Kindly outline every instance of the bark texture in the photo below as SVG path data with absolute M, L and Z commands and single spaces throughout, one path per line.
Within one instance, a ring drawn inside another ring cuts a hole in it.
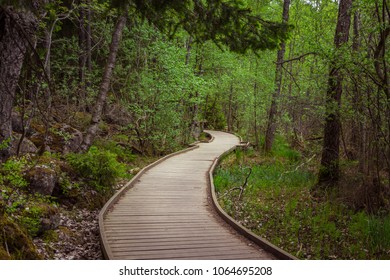
M 11 115 L 17 86 L 25 55 L 29 45 L 29 40 L 32 40 L 32 34 L 34 34 L 37 27 L 37 22 L 34 15 L 30 12 L 26 11 L 18 11 L 10 7 L 4 6 L 0 6 L 0 162 L 5 160 L 10 156 L 11 150 L 11 146 L 6 144 L 11 142 L 12 130 Z
M 325 121 L 324 138 L 320 170 L 319 175 L 319 186 L 327 186 L 338 181 L 339 177 L 339 152 L 341 128 L 339 111 L 341 103 L 343 75 L 338 64 L 337 66 L 337 55 L 336 55 L 330 69 L 326 99 L 326 107 L 327 113 Z M 341 0 L 339 6 L 338 18 L 337 23 L 334 40 L 334 43 L 336 50 L 340 49 L 344 44 L 348 42 L 351 17 L 352 0 Z
M 91 145 L 96 135 L 98 128 L 99 123 L 101 119 L 102 114 L 104 105 L 105 104 L 111 80 L 113 70 L 115 66 L 115 62 L 120 43 L 121 35 L 126 23 L 127 17 L 127 11 L 125 11 L 119 18 L 115 26 L 112 37 L 112 40 L 110 44 L 110 49 L 103 76 L 96 102 L 94 107 L 94 111 L 92 117 L 90 125 L 84 138 L 84 140 L 81 146 L 81 150 L 87 150 Z

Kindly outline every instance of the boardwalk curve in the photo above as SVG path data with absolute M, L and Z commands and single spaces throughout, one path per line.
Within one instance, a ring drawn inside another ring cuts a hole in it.
M 239 144 L 239 139 L 231 134 L 215 131 L 208 131 L 215 139 L 210 143 L 200 143 L 193 147 L 165 158 L 141 172 L 133 179 L 122 193 L 112 198 L 101 211 L 99 223 L 104 254 L 109 259 L 275 259 L 275 256 L 259 247 L 239 234 L 220 219 L 214 210 L 208 189 L 209 171 L 215 159 L 225 152 Z

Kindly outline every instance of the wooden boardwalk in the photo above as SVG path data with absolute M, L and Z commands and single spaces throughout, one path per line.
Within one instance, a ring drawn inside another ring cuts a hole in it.
M 106 212 L 100 222 L 103 246 L 107 257 L 111 259 L 276 259 L 273 255 L 265 251 L 240 235 L 221 220 L 215 212 L 210 199 L 210 194 L 208 190 L 208 172 L 215 158 L 239 143 L 238 137 L 222 132 L 208 131 L 216 138 L 210 143 L 200 143 L 198 148 L 176 155 L 165 160 L 148 170 L 137 179 L 133 187 L 125 192 Z

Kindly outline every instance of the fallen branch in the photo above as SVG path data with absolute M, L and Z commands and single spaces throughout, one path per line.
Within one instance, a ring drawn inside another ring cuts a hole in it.
M 247 186 L 248 182 L 248 180 L 252 172 L 252 169 L 250 168 L 249 172 L 245 179 L 244 183 L 239 187 L 234 187 L 225 192 L 224 194 L 219 197 L 220 198 L 222 198 L 228 195 L 232 192 L 236 190 L 240 190 L 240 192 L 237 200 L 240 201 L 242 197 L 244 191 Z
M 240 187 L 234 187 L 228 190 L 223 194 L 219 196 L 220 199 L 228 195 L 232 192 L 236 190 L 240 190 L 242 188 Z
M 242 196 L 243 193 L 247 185 L 248 181 L 249 178 L 252 172 L 252 167 L 251 169 L 250 167 L 249 172 L 242 187 L 240 187 L 240 192 L 238 198 L 239 202 L 241 200 Z
M 304 162 L 297 166 L 294 170 L 290 171 L 288 171 L 284 172 L 280 175 L 278 180 L 279 180 L 284 176 L 282 175 L 287 175 L 285 174 L 296 172 L 299 168 L 303 167 L 303 166 L 311 161 L 316 155 L 314 153 L 314 155 L 305 162 Z

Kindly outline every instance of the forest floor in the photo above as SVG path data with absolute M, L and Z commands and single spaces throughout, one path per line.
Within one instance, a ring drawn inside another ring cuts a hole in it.
M 318 163 L 314 156 L 304 158 L 300 153 L 291 149 L 282 141 L 278 142 L 272 154 L 266 155 L 251 149 L 245 151 L 239 150 L 227 156 L 216 170 L 214 177 L 214 181 L 219 198 L 219 202 L 228 214 L 255 233 L 301 259 L 390 259 L 390 213 L 384 208 L 375 216 L 364 209 L 351 205 L 351 198 L 344 199 L 343 194 L 336 191 L 332 191 L 317 193 L 312 191 L 316 181 L 316 172 Z M 358 185 L 353 185 L 355 192 Z
M 35 245 L 39 254 L 45 259 L 66 260 L 99 260 L 103 258 L 100 242 L 100 236 L 98 220 L 100 209 L 79 208 L 75 207 L 71 208 L 61 205 L 58 207 L 60 218 L 59 225 L 57 229 L 47 232 L 44 236 L 40 236 L 33 239 Z M 122 178 L 114 187 L 114 191 L 120 190 L 128 181 Z
M 59 207 L 60 222 L 58 228 L 42 236 L 34 238 L 33 240 L 38 252 L 44 259 L 67 260 L 95 260 L 102 259 L 102 255 L 100 245 L 98 221 L 98 210 L 78 209 L 71 211 Z

